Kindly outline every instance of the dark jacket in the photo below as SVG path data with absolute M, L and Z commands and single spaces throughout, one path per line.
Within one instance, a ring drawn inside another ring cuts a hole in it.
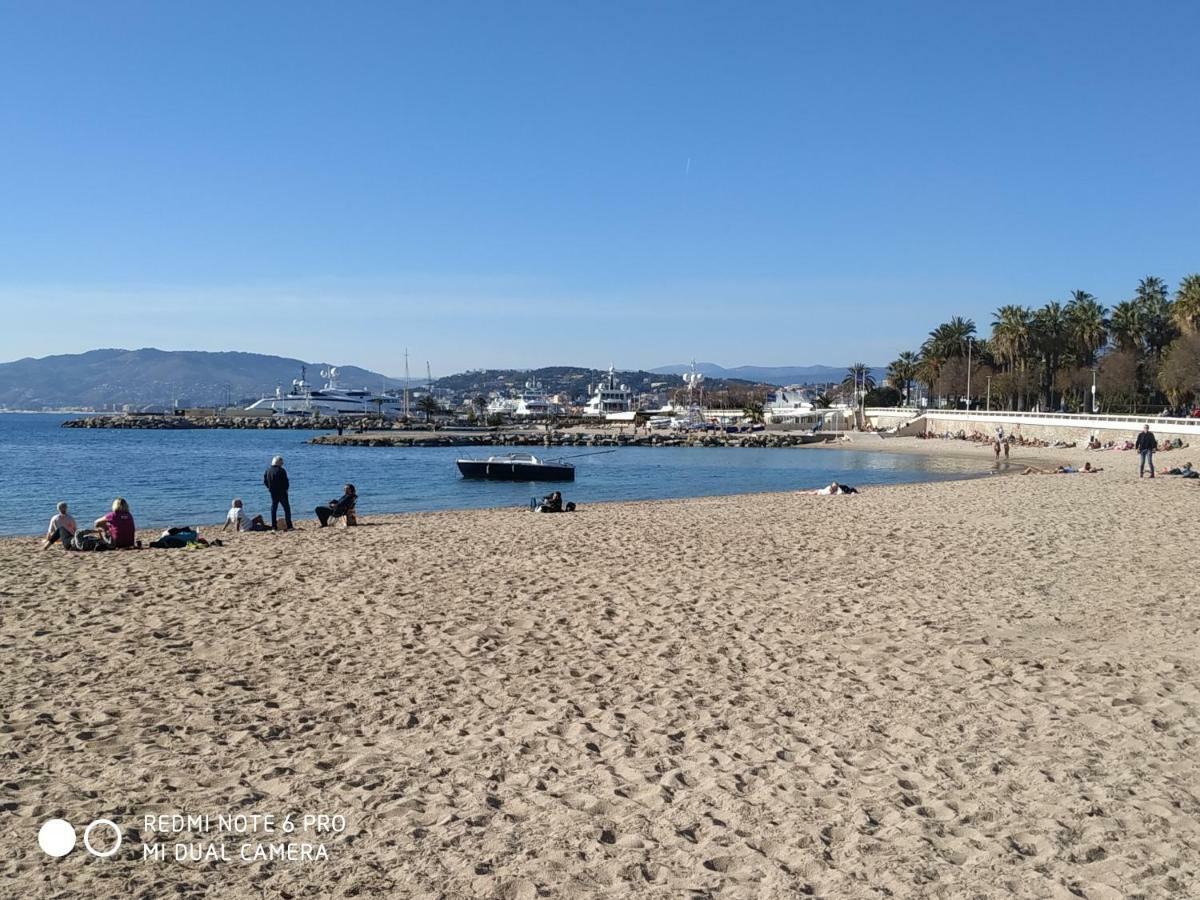
M 271 466 L 265 471 L 263 482 L 269 491 L 272 497 L 283 497 L 288 493 L 289 485 L 288 477 L 285 469 L 281 466 Z
M 331 502 L 332 516 L 336 518 L 345 516 L 349 512 L 354 510 L 356 501 L 356 495 L 347 493 L 338 499 Z
M 1135 449 L 1140 452 L 1148 450 L 1152 451 L 1157 449 L 1157 440 L 1152 432 L 1144 431 L 1138 433 L 1135 443 Z

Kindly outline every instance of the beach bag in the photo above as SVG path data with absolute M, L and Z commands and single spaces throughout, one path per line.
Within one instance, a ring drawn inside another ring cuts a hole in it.
M 158 549 L 181 549 L 198 540 L 198 533 L 190 526 L 168 528 L 158 539 L 150 543 L 150 547 Z
M 73 549 L 80 551 L 99 551 L 107 549 L 107 545 L 97 530 L 93 529 L 84 529 L 77 532 L 72 540 Z

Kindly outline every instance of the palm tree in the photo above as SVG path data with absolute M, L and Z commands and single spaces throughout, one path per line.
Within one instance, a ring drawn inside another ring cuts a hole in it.
M 1065 307 L 1072 355 L 1079 366 L 1089 368 L 1095 365 L 1097 353 L 1107 341 L 1107 323 L 1105 319 L 1106 311 L 1097 301 L 1093 294 L 1081 290 L 1072 291 L 1072 298 Z
M 928 398 L 934 398 L 937 382 L 940 376 L 943 360 L 923 352 L 918 362 L 914 377 L 925 385 Z
M 930 333 L 922 348 L 922 352 L 944 360 L 952 357 L 967 356 L 969 342 L 977 331 L 973 320 L 954 316 L 949 321 L 938 326 Z
M 1137 352 L 1140 348 L 1142 340 L 1142 322 L 1141 310 L 1134 300 L 1120 302 L 1113 308 L 1109 324 L 1109 329 L 1120 350 Z
M 1147 276 L 1140 281 L 1133 300 L 1139 311 L 1141 337 L 1148 352 L 1156 364 L 1165 348 L 1177 335 L 1171 302 L 1168 295 L 1168 287 L 1163 280 L 1154 276 Z
M 816 395 L 813 400 L 813 407 L 817 409 L 828 409 L 832 404 L 832 400 L 829 394 L 823 392 Z
M 745 402 L 743 409 L 744 416 L 755 424 L 764 422 L 764 414 L 765 408 L 763 402 L 753 398 Z
M 1053 385 L 1063 357 L 1069 346 L 1069 324 L 1063 306 L 1057 302 L 1051 302 L 1034 312 L 1031 322 L 1031 347 L 1041 362 L 1041 375 L 1042 393 L 1047 409 L 1053 408 Z
M 1148 276 L 1140 280 L 1133 299 L 1140 304 L 1151 303 L 1168 300 L 1168 287 L 1162 279 L 1154 276 Z
M 430 421 L 432 416 L 442 412 L 442 407 L 434 396 L 428 394 L 424 394 L 416 401 L 416 408 L 424 414 L 426 422 Z
M 855 363 L 848 368 L 842 383 L 842 387 L 848 387 L 854 390 L 858 390 L 860 385 L 864 392 L 873 389 L 876 383 L 869 366 L 864 363 Z
M 887 377 L 888 381 L 901 392 L 903 401 L 911 405 L 910 399 L 912 382 L 916 377 L 916 373 L 919 360 L 917 354 L 911 351 L 904 351 L 888 366 Z
M 1191 274 L 1182 279 L 1177 290 L 1173 307 L 1174 320 L 1179 329 L 1185 334 L 1193 334 L 1200 333 L 1200 274 Z
M 1007 381 L 1013 388 L 1013 399 L 1016 410 L 1025 409 L 1025 374 L 1030 353 L 1032 310 L 1021 305 L 1009 304 L 999 308 L 993 316 L 991 342 L 995 354 L 1010 376 Z
M 1029 309 L 1023 306 L 1010 304 L 1000 307 L 996 312 L 993 319 L 991 340 L 997 356 L 1007 367 L 1010 371 L 1016 368 L 1017 364 L 1024 359 L 1028 351 L 1030 333 L 1031 313 Z

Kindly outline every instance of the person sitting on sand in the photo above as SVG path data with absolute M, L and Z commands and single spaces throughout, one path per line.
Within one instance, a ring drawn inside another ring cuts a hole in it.
M 558 513 L 563 512 L 563 502 L 561 492 L 554 491 L 544 497 L 538 506 L 537 511 L 545 513 Z
M 343 495 L 339 498 L 332 500 L 326 505 L 318 506 L 315 511 L 318 518 L 320 527 L 325 527 L 331 518 L 344 518 L 347 526 L 356 526 L 355 508 L 357 497 L 355 485 L 347 483 L 344 487 Z
M 1089 440 L 1086 449 L 1091 450 L 1097 450 L 1101 449 L 1101 443 L 1096 435 L 1092 435 Z
M 43 550 L 47 549 L 57 541 L 60 541 L 64 550 L 72 550 L 72 541 L 77 530 L 76 520 L 68 513 L 68 504 L 60 501 L 57 505 L 57 513 L 51 518 L 43 546 Z
M 124 497 L 117 497 L 113 502 L 111 512 L 93 522 L 94 527 L 99 532 L 107 546 L 111 549 L 127 549 L 136 547 L 136 527 L 127 502 Z
M 243 501 L 239 498 L 235 498 L 228 513 L 221 530 L 225 531 L 232 525 L 237 532 L 244 531 L 256 532 L 269 530 L 262 515 L 256 515 L 249 519 L 244 512 Z

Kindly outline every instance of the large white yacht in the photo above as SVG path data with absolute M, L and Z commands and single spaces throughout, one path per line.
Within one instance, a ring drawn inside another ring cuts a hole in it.
M 629 386 L 618 382 L 614 368 L 610 366 L 610 370 L 600 381 L 584 409 L 585 417 L 602 418 L 615 413 L 626 413 L 633 410 L 633 391 Z
M 524 389 L 513 397 L 495 397 L 487 407 L 487 413 L 511 416 L 517 418 L 541 418 L 561 414 L 563 410 L 559 405 L 549 400 L 548 395 L 540 383 L 535 380 L 530 380 L 525 383 Z
M 347 389 L 338 384 L 338 370 L 335 366 L 320 372 L 325 381 L 323 388 L 313 390 L 306 380 L 306 368 L 302 366 L 300 378 L 293 380 L 289 391 L 284 393 L 282 387 L 277 387 L 274 397 L 264 397 L 246 408 L 252 410 L 272 409 L 275 414 L 364 416 L 369 415 L 392 417 L 403 415 L 403 400 L 399 397 L 375 393 L 365 389 Z

